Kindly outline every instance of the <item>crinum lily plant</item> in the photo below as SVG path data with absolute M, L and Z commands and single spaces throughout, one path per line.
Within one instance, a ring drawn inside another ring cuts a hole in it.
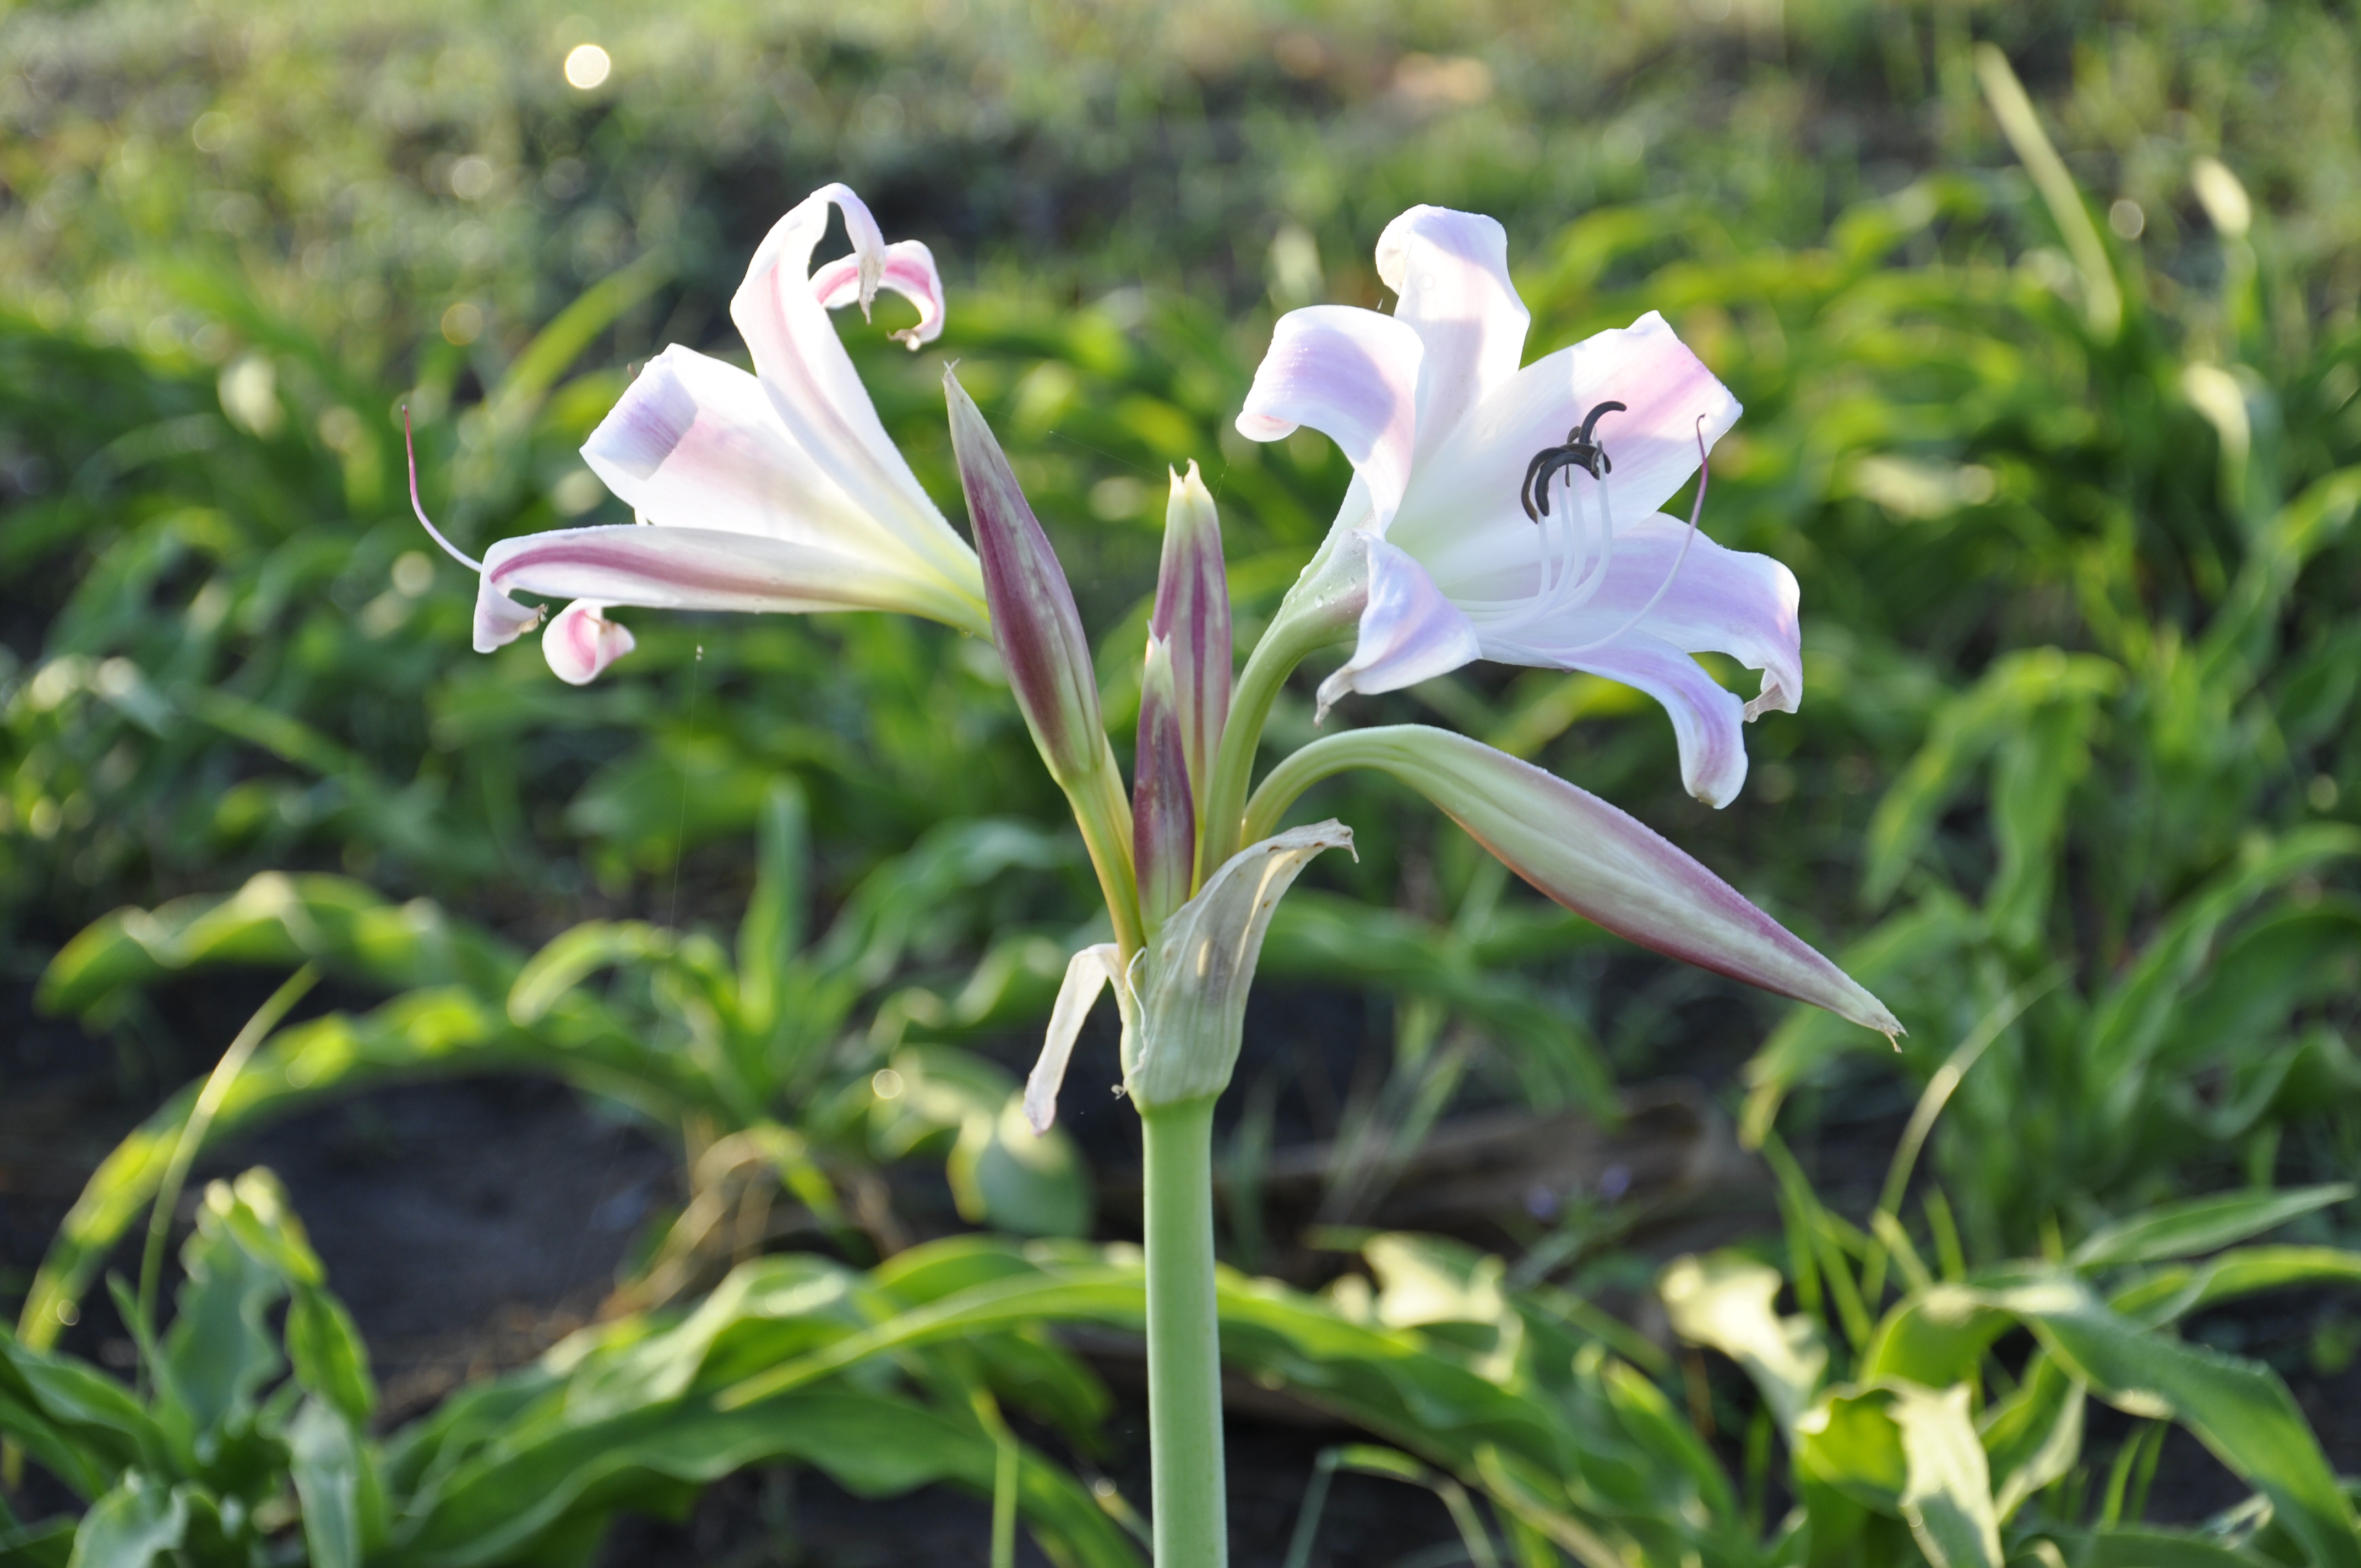
M 1307 654 L 1350 641 L 1352 655 L 1319 689 L 1323 709 L 1349 693 L 1393 690 L 1478 658 L 1595 671 L 1649 691 L 1673 714 L 1690 791 L 1724 805 L 1745 776 L 1741 722 L 1767 708 L 1794 709 L 1800 691 L 1795 582 L 1775 561 L 1724 550 L 1654 510 L 1687 480 L 1740 410 L 1656 315 L 1520 367 L 1527 316 L 1507 275 L 1505 235 L 1490 219 L 1422 206 L 1401 215 L 1380 239 L 1378 271 L 1400 299 L 1393 314 L 1318 306 L 1282 317 L 1237 424 L 1257 441 L 1311 425 L 1338 442 L 1356 473 L 1335 525 L 1240 671 L 1235 669 L 1217 510 L 1193 466 L 1173 478 L 1129 789 L 1104 730 L 1088 643 L 1068 581 L 983 415 L 948 368 L 944 391 L 974 549 L 952 532 L 884 433 L 828 314 L 890 287 L 918 304 L 913 350 L 939 334 L 943 295 L 931 255 L 914 241 L 889 246 L 855 194 L 832 184 L 788 213 L 761 247 L 731 306 L 754 360 L 752 375 L 676 345 L 647 366 L 582 450 L 643 525 L 572 529 L 499 542 L 479 564 L 476 645 L 489 652 L 540 621 L 512 592 L 572 598 L 543 633 L 548 663 L 563 679 L 584 683 L 631 647 L 612 606 L 752 610 L 889 609 L 926 616 L 994 641 L 1038 751 L 1070 801 L 1104 894 L 1115 939 L 1073 955 L 1024 1103 L 1036 1130 L 1047 1130 L 1085 1014 L 1105 988 L 1120 1008 L 1122 1086 L 1143 1121 L 1154 1543 L 1159 1568 L 1211 1568 L 1226 1561 L 1211 1176 L 1212 1110 L 1239 1056 L 1246 998 L 1274 905 L 1312 857 L 1353 840 L 1341 822 L 1280 826 L 1305 787 L 1347 767 L 1379 769 L 1424 795 L 1543 894 L 1634 941 L 1894 1035 L 1900 1025 L 1877 1000 L 1698 862 L 1626 814 L 1549 773 L 1463 736 L 1421 726 L 1344 729 L 1300 748 L 1248 791 L 1273 698 Z M 1764 672 L 1761 695 L 1741 703 L 1687 657 L 1711 648 Z M 853 254 L 816 269 L 810 260 L 833 207 L 843 215 Z

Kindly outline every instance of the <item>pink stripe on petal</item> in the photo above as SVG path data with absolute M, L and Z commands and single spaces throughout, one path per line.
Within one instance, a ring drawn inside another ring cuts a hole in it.
M 1368 527 L 1383 534 L 1410 480 L 1416 433 L 1418 386 L 1423 350 L 1417 333 L 1406 323 L 1369 311 L 1340 306 L 1314 306 L 1281 316 L 1235 424 L 1241 433 L 1259 442 L 1279 439 L 1302 424 L 1320 431 L 1336 442 L 1366 486 L 1374 510 Z
M 553 532 L 499 542 L 487 553 L 486 592 L 512 589 L 612 605 L 766 612 L 804 612 L 845 609 L 894 609 L 962 624 L 956 598 L 931 580 L 882 568 L 879 564 L 821 548 L 752 535 L 698 529 L 620 525 Z

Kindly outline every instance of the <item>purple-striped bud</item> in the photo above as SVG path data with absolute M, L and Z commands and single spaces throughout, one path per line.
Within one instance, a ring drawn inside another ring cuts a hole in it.
M 976 406 L 948 367 L 944 375 L 950 431 L 997 645 L 1021 710 L 1054 779 L 1072 788 L 1100 766 L 1106 747 L 1092 657 L 1069 583 L 995 437 Z
M 1823 956 L 1771 918 L 1711 871 L 1622 811 L 1550 773 L 1462 735 L 1417 725 L 1358 729 L 1314 742 L 1280 765 L 1290 772 L 1279 795 L 1288 800 L 1312 781 L 1351 767 L 1375 767 L 1420 792 L 1537 890 L 1610 931 L 1661 952 L 1774 992 L 1817 1005 L 1893 1038 L 1904 1031 L 1886 1006 Z M 1249 831 L 1264 809 L 1249 813 Z
M 1170 648 L 1174 706 L 1181 749 L 1192 787 L 1192 808 L 1202 819 L 1214 756 L 1230 706 L 1233 673 L 1231 617 L 1217 511 L 1192 459 L 1185 474 L 1172 477 L 1157 595 L 1150 623 L 1151 639 L 1163 641 Z
M 1151 933 L 1190 897 L 1196 846 L 1196 817 L 1190 784 L 1194 773 L 1184 754 L 1183 735 L 1175 698 L 1175 672 L 1168 642 L 1151 633 L 1146 657 L 1137 747 L 1133 804 L 1134 854 L 1140 908 L 1146 928 Z

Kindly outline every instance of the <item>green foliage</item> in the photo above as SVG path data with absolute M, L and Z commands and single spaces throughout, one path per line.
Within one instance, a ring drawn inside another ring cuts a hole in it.
M 748 1464 L 807 1464 L 862 1496 L 884 1497 L 946 1481 L 990 1495 L 1008 1453 L 1019 1480 L 1008 1500 L 1056 1561 L 1093 1568 L 1135 1568 L 1141 1559 L 1089 1491 L 1010 1433 L 997 1409 L 1002 1399 L 1086 1444 L 1108 1397 L 1081 1365 L 1020 1329 L 876 1365 L 775 1399 L 719 1409 L 715 1396 L 754 1365 L 850 1336 L 910 1305 L 852 1270 L 807 1258 L 774 1258 L 741 1270 L 688 1316 L 624 1318 L 576 1336 L 533 1368 L 470 1387 L 429 1417 L 381 1437 L 371 1435 L 367 1356 L 274 1179 L 259 1169 L 208 1189 L 182 1259 L 187 1276 L 161 1343 L 139 1328 L 144 1382 L 136 1392 L 71 1358 L 35 1349 L 0 1332 L 0 1432 L 89 1505 L 82 1518 L 27 1528 L 0 1519 L 0 1563 L 142 1568 L 152 1563 L 242 1568 L 258 1561 L 306 1561 L 315 1568 L 451 1568 L 472 1564 L 588 1563 L 616 1511 L 678 1508 L 705 1483 Z M 288 1304 L 283 1335 L 269 1331 L 270 1308 Z

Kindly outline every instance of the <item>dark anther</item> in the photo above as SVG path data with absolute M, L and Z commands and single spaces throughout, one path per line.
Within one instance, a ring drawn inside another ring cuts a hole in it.
M 1618 401 L 1605 401 L 1594 407 L 1577 428 L 1569 430 L 1565 444 L 1543 449 L 1532 459 L 1521 490 L 1521 499 L 1530 520 L 1536 523 L 1550 511 L 1547 487 L 1560 469 L 1579 467 L 1597 480 L 1611 470 L 1612 465 L 1605 451 L 1593 438 L 1598 420 L 1609 411 L 1626 411 L 1627 406 Z

